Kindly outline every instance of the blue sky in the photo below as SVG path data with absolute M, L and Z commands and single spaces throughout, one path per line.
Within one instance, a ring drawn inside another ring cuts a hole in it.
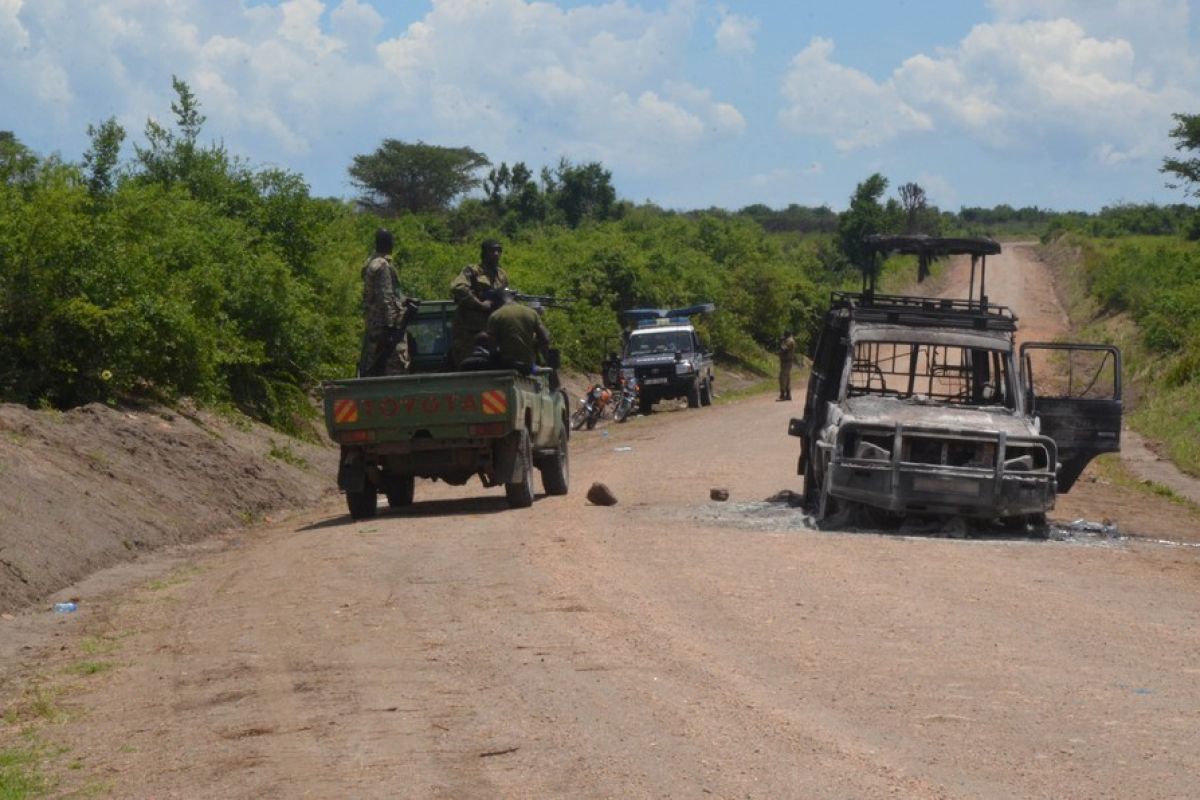
M 319 195 L 352 196 L 345 171 L 354 155 L 373 151 L 384 138 L 475 148 L 493 160 L 541 165 L 598 160 L 612 171 L 619 196 L 673 208 L 740 207 L 753 203 L 844 206 L 856 183 L 877 170 L 895 187 L 916 180 L 942 208 L 1004 203 L 1090 211 L 1119 202 L 1182 202 L 1182 192 L 1165 188 L 1158 166 L 1171 149 L 1172 112 L 1200 113 L 1200 55 L 1195 11 L 1187 0 L 978 0 L 795 2 L 679 0 L 259 0 L 0 0 L 0 125 L 38 152 L 77 161 L 87 146 L 86 126 L 114 116 L 128 129 L 127 158 L 150 117 L 170 123 L 171 74 L 188 81 L 208 118 L 204 133 L 255 165 L 277 165 L 303 174 Z

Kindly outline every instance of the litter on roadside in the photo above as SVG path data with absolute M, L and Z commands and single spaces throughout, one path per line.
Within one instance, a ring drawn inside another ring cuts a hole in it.
M 614 448 L 614 452 L 625 452 L 632 451 L 634 447 L 628 446 L 623 446 Z

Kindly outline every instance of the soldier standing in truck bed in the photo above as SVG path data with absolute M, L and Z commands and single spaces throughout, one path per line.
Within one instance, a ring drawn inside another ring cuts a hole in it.
M 405 297 L 400 288 L 398 273 L 390 258 L 394 245 L 393 233 L 383 228 L 376 230 L 374 252 L 364 265 L 361 272 L 363 287 L 362 305 L 365 321 L 365 331 L 359 367 L 359 376 L 401 374 L 408 371 L 409 356 L 406 338 L 392 336 L 404 313 Z
M 492 301 L 486 298 L 490 290 L 508 288 L 508 276 L 500 266 L 502 247 L 498 241 L 489 239 L 482 242 L 480 265 L 467 265 L 451 283 L 452 298 L 457 303 L 452 325 L 453 332 L 452 336 L 451 357 L 455 367 L 470 354 L 476 335 L 486 329 L 488 318 L 493 309 Z

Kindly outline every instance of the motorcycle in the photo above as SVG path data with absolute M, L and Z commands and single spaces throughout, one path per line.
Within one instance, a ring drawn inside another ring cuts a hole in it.
M 571 420 L 571 430 L 579 430 L 586 426 L 587 430 L 592 430 L 605 413 L 612 399 L 612 391 L 600 384 L 594 384 L 579 402 L 580 406 L 573 414 Z
M 613 412 L 613 419 L 619 423 L 626 421 L 639 404 L 640 387 L 634 375 L 622 375 L 620 379 L 620 392 L 616 400 Z

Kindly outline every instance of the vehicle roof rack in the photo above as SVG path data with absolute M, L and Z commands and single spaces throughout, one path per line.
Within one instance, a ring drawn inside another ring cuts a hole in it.
M 936 298 L 900 295 L 884 295 L 835 291 L 831 297 L 831 308 L 848 309 L 851 319 L 860 322 L 870 322 L 916 326 L 969 328 L 979 330 L 1014 332 L 1017 326 L 1017 316 L 1009 307 L 993 304 L 983 305 L 973 300 Z
M 975 303 L 975 278 L 979 275 L 978 311 L 987 314 L 989 305 L 986 294 L 986 260 L 988 255 L 997 255 L 1001 253 L 1001 244 L 990 237 L 933 237 L 921 234 L 905 235 L 872 234 L 863 239 L 871 258 L 870 263 L 863 268 L 863 295 L 868 303 L 876 294 L 876 282 L 878 271 L 877 256 L 885 257 L 890 254 L 895 253 L 918 256 L 918 283 L 930 274 L 930 266 L 934 260 L 952 255 L 971 255 L 971 274 L 967 303 Z

